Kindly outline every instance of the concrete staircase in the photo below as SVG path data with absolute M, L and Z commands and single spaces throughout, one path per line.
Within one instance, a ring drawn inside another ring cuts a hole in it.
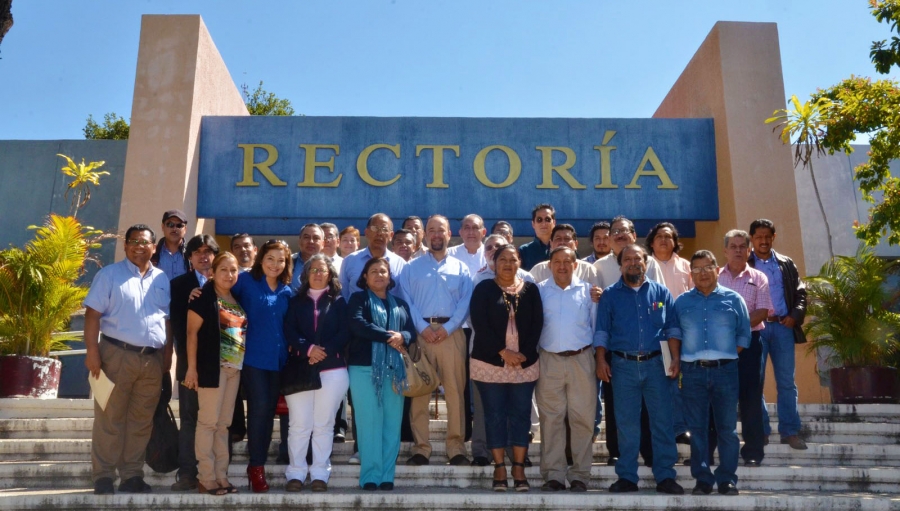
M 668 496 L 656 494 L 650 468 L 640 467 L 642 492 L 618 496 L 605 491 L 616 478 L 614 468 L 604 464 L 608 454 L 602 438 L 592 446 L 595 462 L 587 494 L 540 493 L 539 436 L 529 454 L 536 465 L 526 470 L 533 490 L 526 494 L 489 492 L 492 467 L 448 467 L 443 437 L 446 429 L 444 402 L 437 404 L 439 419 L 430 421 L 434 450 L 429 467 L 409 467 L 402 465 L 409 453 L 409 444 L 402 445 L 394 492 L 364 492 L 358 488 L 359 467 L 347 464 L 353 441 L 335 445 L 329 493 L 284 493 L 283 466 L 274 465 L 279 435 L 277 419 L 267 474 L 272 491 L 262 495 L 252 494 L 246 487 L 246 442 L 236 444 L 229 477 L 243 492 L 223 497 L 169 492 L 175 474 L 157 474 L 145 467 L 146 481 L 154 487 L 153 494 L 101 496 L 92 495 L 90 444 L 93 408 L 91 400 L 61 399 L 53 400 L 0 400 L 0 509 L 232 509 L 484 509 L 502 507 L 521 509 L 735 509 L 804 509 L 900 510 L 900 405 L 800 405 L 804 428 L 801 434 L 809 444 L 808 451 L 796 451 L 780 443 L 777 433 L 771 436 L 763 467 L 738 469 L 740 496 Z M 688 466 L 677 465 L 678 480 L 689 491 L 694 485 Z M 678 445 L 682 458 L 689 456 L 689 446 Z M 774 405 L 770 405 L 770 416 L 776 417 Z M 173 404 L 177 417 L 177 400 Z

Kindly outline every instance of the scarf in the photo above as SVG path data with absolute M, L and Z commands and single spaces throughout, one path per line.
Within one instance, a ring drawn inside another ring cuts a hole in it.
M 372 342 L 372 380 L 378 401 L 382 403 L 382 390 L 384 381 L 390 381 L 394 389 L 400 393 L 408 388 L 405 369 L 400 352 L 382 342 Z M 390 311 L 386 310 L 381 299 L 374 294 L 371 290 L 367 290 L 370 304 L 369 308 L 373 323 L 386 330 L 401 331 L 400 320 L 401 308 L 391 294 L 387 293 L 387 300 Z

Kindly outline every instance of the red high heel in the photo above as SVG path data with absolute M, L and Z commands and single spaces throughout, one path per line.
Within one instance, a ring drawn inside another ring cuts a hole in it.
M 251 489 L 255 493 L 264 493 L 269 490 L 269 486 L 266 481 L 264 466 L 248 466 L 247 473 Z

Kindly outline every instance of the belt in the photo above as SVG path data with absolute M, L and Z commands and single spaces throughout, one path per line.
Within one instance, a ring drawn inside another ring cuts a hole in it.
M 444 324 L 450 321 L 450 317 L 425 317 L 424 320 L 430 324 Z
M 104 334 L 101 334 L 101 339 L 111 344 L 127 351 L 136 352 L 142 354 L 155 354 L 159 349 L 157 348 L 136 346 L 114 338 L 108 336 Z
M 770 316 L 766 318 L 766 322 L 776 322 L 780 323 L 783 319 L 787 317 L 788 316 Z
M 660 355 L 662 351 L 657 351 L 646 354 L 632 355 L 624 352 L 618 351 L 611 352 L 615 355 L 628 360 L 640 362 L 652 359 Z
M 717 360 L 700 360 L 684 363 L 694 364 L 706 368 L 713 368 L 723 366 L 734 361 L 736 359 L 719 359 Z
M 589 345 L 577 350 L 571 350 L 560 352 L 552 353 L 558 356 L 569 357 L 577 355 L 591 348 L 591 345 Z

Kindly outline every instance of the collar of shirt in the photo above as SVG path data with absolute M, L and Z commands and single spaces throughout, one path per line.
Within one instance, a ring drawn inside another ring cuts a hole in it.
M 200 288 L 201 287 L 205 285 L 205 284 L 208 280 L 208 278 L 198 271 L 194 269 L 194 272 L 198 280 Z

